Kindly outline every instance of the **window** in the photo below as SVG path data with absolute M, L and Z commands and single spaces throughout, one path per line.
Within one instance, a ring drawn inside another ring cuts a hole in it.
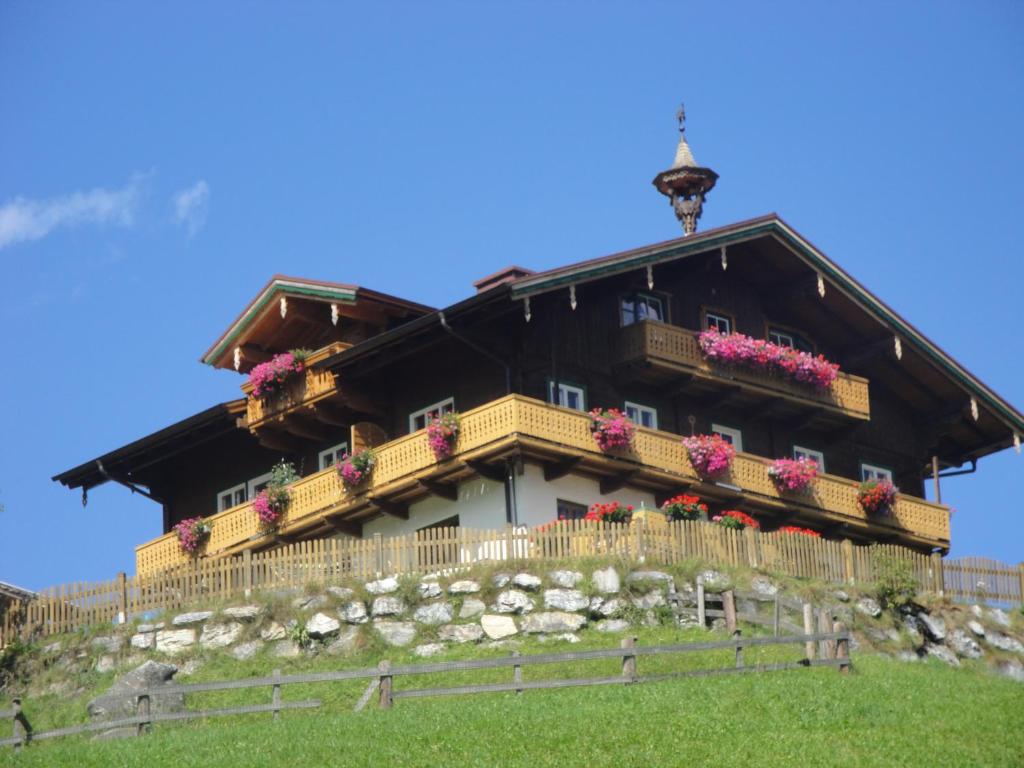
M 348 452 L 348 442 L 343 442 L 320 452 L 318 456 L 318 465 L 320 470 L 324 470 L 333 466 L 342 459 L 342 456 Z
M 621 324 L 624 326 L 648 319 L 660 321 L 665 321 L 664 305 L 661 298 L 643 293 L 636 293 L 622 298 L 620 303 L 621 315 Z
M 822 452 L 800 446 L 793 445 L 793 459 L 810 459 L 816 462 L 818 466 L 818 471 L 823 473 L 826 472 L 824 456 Z
M 409 419 L 409 430 L 412 432 L 425 428 L 430 420 L 445 413 L 454 412 L 454 399 L 450 397 L 444 400 L 426 407 L 410 414 Z
M 872 480 L 886 480 L 892 483 L 893 477 L 892 470 L 864 463 L 861 463 L 861 481 Z
M 555 392 L 555 382 L 549 382 L 549 398 L 550 402 L 569 408 L 582 411 L 586 411 L 585 393 L 583 388 L 564 383 L 565 382 L 558 382 L 558 386 L 557 399 Z
M 587 506 L 579 503 L 558 499 L 556 503 L 556 519 L 561 520 L 582 520 L 588 512 Z
M 732 318 L 724 315 L 708 311 L 705 314 L 705 318 L 704 329 L 714 329 L 723 334 L 727 334 L 732 333 Z
M 221 512 L 243 503 L 247 500 L 246 485 L 247 484 L 243 483 L 220 492 L 217 496 L 217 511 Z
M 657 412 L 654 408 L 626 401 L 625 404 L 625 412 L 628 418 L 638 425 L 654 429 L 658 428 Z
M 805 338 L 795 332 L 782 328 L 769 326 L 768 331 L 768 341 L 774 344 L 791 348 L 796 350 L 813 354 L 815 350 L 814 345 Z
M 713 434 L 720 435 L 725 441 L 729 443 L 735 448 L 737 452 L 743 452 L 742 434 L 740 430 L 731 428 L 716 424 L 712 424 L 711 430 Z
M 271 478 L 271 473 L 266 473 L 250 480 L 247 485 L 248 498 L 250 499 L 254 498 L 261 491 L 267 487 Z

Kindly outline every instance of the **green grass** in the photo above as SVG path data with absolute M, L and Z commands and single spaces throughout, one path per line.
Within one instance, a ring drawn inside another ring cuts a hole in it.
M 616 686 L 396 701 L 394 710 L 351 712 L 363 682 L 285 687 L 285 699 L 322 698 L 325 706 L 319 711 L 285 713 L 276 724 L 265 714 L 159 726 L 146 738 L 96 743 L 77 737 L 34 744 L 18 755 L 0 748 L 0 766 L 256 766 L 312 765 L 379 766 L 633 766 L 708 765 L 1007 766 L 1024 764 L 1024 685 L 994 677 L 979 664 L 953 670 L 938 663 L 907 664 L 868 656 L 855 657 L 855 672 L 846 678 L 830 668 Z M 729 665 L 732 653 L 720 651 L 687 656 L 639 658 L 640 674 Z M 525 679 L 616 674 L 618 661 L 526 667 Z M 396 689 L 510 679 L 508 670 L 396 679 Z M 221 679 L 266 673 L 268 660 L 253 660 L 251 668 L 214 659 L 190 680 Z M 195 708 L 268 701 L 267 689 L 196 695 L 188 704 Z M 342 661 L 320 657 L 279 664 L 285 672 L 365 665 L 378 649 Z M 640 632 L 640 644 L 708 639 L 707 633 L 647 628 Z M 62 711 L 57 701 L 29 713 L 39 730 L 49 721 L 68 721 L 80 703 Z M 747 649 L 747 662 L 794 659 L 798 648 Z M 454 648 L 440 659 L 466 658 L 508 653 L 475 647 Z M 568 645 L 530 641 L 521 648 L 524 653 L 568 649 Z M 611 637 L 590 637 L 572 650 L 618 643 Z M 389 653 L 395 663 L 412 660 L 406 654 Z

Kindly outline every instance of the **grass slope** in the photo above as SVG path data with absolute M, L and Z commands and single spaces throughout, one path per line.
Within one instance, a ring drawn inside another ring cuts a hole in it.
M 846 678 L 829 668 L 623 686 L 398 701 L 393 711 L 350 712 L 361 686 L 327 685 L 285 688 L 285 699 L 324 698 L 325 708 L 313 713 L 285 713 L 277 724 L 260 715 L 160 727 L 145 738 L 110 743 L 68 739 L 35 744 L 18 755 L 0 749 L 0 765 L 100 767 L 123 766 L 281 766 L 285 765 L 400 766 L 636 766 L 711 765 L 1004 766 L 1024 764 L 1024 685 L 992 676 L 980 667 L 950 669 L 937 662 L 908 664 L 877 657 L 855 657 L 856 670 Z M 711 656 L 640 659 L 641 673 L 728 665 L 732 653 Z M 614 661 L 526 668 L 526 680 L 614 673 Z M 189 706 L 219 706 L 267 699 L 267 691 L 204 694 Z M 795 649 L 748 649 L 748 663 L 794 657 Z M 682 640 L 678 631 L 655 629 L 641 631 L 641 644 Z M 398 689 L 456 683 L 464 678 L 398 679 Z M 285 671 L 339 666 L 338 660 L 318 659 L 297 662 Z M 214 664 L 192 679 L 225 679 L 225 670 Z M 483 650 L 464 648 L 443 656 L 449 658 L 484 655 Z M 473 673 L 473 680 L 508 679 L 508 670 L 497 673 Z M 565 647 L 529 643 L 524 653 Z M 601 638 L 572 648 L 611 644 L 612 638 Z

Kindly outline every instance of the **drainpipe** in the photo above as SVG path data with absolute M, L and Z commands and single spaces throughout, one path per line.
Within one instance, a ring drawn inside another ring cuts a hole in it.
M 508 458 L 505 465 L 506 473 L 504 487 L 505 493 L 506 515 L 506 521 L 514 527 L 518 526 L 518 512 L 515 480 L 516 468 L 516 458 Z
M 490 351 L 456 332 L 451 328 L 442 310 L 438 314 L 442 328 L 449 334 L 458 340 L 462 342 L 477 352 L 489 358 L 504 368 L 505 376 L 505 380 L 506 394 L 511 394 L 511 374 L 510 367 L 507 362 Z

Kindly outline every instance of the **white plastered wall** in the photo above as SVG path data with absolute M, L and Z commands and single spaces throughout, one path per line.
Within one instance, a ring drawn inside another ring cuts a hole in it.
M 542 467 L 526 462 L 524 474 L 515 477 L 516 501 L 518 524 L 531 527 L 554 521 L 557 516 L 557 503 L 558 499 L 577 503 L 588 507 L 593 504 L 615 501 L 638 508 L 642 505 L 651 508 L 657 507 L 653 493 L 625 487 L 611 494 L 601 495 L 597 479 L 572 474 L 550 481 L 545 481 Z

